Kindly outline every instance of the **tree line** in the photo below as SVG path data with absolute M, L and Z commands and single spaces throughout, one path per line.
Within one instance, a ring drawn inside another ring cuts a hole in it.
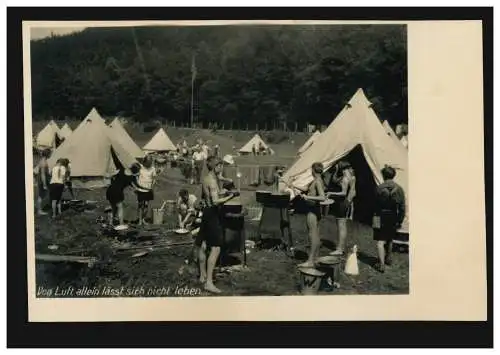
M 407 122 L 407 62 L 406 27 L 394 25 L 326 25 L 322 26 L 227 26 L 179 27 L 90 28 L 69 35 L 54 36 L 31 42 L 32 104 L 34 119 L 49 119 L 82 118 L 95 106 L 102 115 L 130 117 L 139 122 L 172 121 L 184 126 L 191 121 L 191 98 L 194 97 L 194 118 L 203 126 L 213 122 L 238 129 L 247 125 L 263 127 L 302 127 L 306 122 L 319 125 L 328 124 L 359 87 L 363 88 L 381 119 L 386 119 L 393 125 Z M 196 73 L 192 92 L 193 68 Z

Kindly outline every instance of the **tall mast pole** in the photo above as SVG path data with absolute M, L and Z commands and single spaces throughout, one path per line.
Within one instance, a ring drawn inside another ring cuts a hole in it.
M 192 77 L 191 100 L 191 128 L 193 128 L 193 123 L 194 109 L 194 105 L 193 101 L 194 97 L 194 77 Z
M 191 128 L 193 128 L 194 118 L 194 83 L 196 78 L 197 72 L 195 61 L 195 55 L 193 55 L 192 60 L 191 73 L 192 71 L 192 78 L 191 97 Z

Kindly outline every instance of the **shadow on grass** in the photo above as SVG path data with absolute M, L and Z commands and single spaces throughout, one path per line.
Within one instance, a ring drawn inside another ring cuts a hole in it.
M 321 239 L 322 246 L 323 246 L 333 251 L 336 247 L 336 245 L 333 241 L 326 239 Z
M 263 250 L 276 249 L 280 248 L 281 245 L 282 247 L 283 241 L 279 238 L 264 237 L 257 241 L 256 246 L 258 249 Z
M 299 250 L 295 249 L 294 252 L 294 256 L 293 254 L 294 259 L 299 261 L 303 261 L 307 260 L 308 256 L 307 252 L 303 251 L 304 250 Z
M 377 263 L 378 259 L 378 258 L 371 255 L 369 255 L 361 251 L 362 252 L 358 252 L 358 260 L 363 263 L 367 265 L 372 267 Z

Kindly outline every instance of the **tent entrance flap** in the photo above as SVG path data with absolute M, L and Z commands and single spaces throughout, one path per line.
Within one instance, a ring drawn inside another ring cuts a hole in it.
M 365 158 L 361 145 L 356 145 L 350 152 L 341 159 L 350 163 L 354 170 L 356 181 L 356 196 L 354 200 L 354 208 L 353 219 L 358 221 L 364 224 L 371 225 L 374 208 L 374 203 L 376 187 L 377 185 L 372 171 Z M 330 182 L 331 175 L 334 170 L 334 166 L 337 162 L 336 161 L 328 171 L 328 175 L 326 177 L 327 186 L 329 191 L 339 191 L 340 188 L 333 186 Z

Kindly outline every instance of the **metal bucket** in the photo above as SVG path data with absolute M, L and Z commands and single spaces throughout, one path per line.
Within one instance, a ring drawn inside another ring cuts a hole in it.
M 153 224 L 158 225 L 159 225 L 163 224 L 164 212 L 165 211 L 158 208 L 156 208 L 152 210 L 153 212 Z
M 321 283 L 322 279 L 325 275 L 325 273 L 321 271 L 314 268 L 299 268 L 300 276 L 300 283 L 301 293 L 304 295 L 315 295 L 318 293 Z
M 325 256 L 324 257 L 320 257 L 317 261 L 319 265 L 319 269 L 326 273 L 327 277 L 331 279 L 332 285 L 340 283 L 340 275 L 342 268 L 342 266 L 345 260 L 342 256 Z

